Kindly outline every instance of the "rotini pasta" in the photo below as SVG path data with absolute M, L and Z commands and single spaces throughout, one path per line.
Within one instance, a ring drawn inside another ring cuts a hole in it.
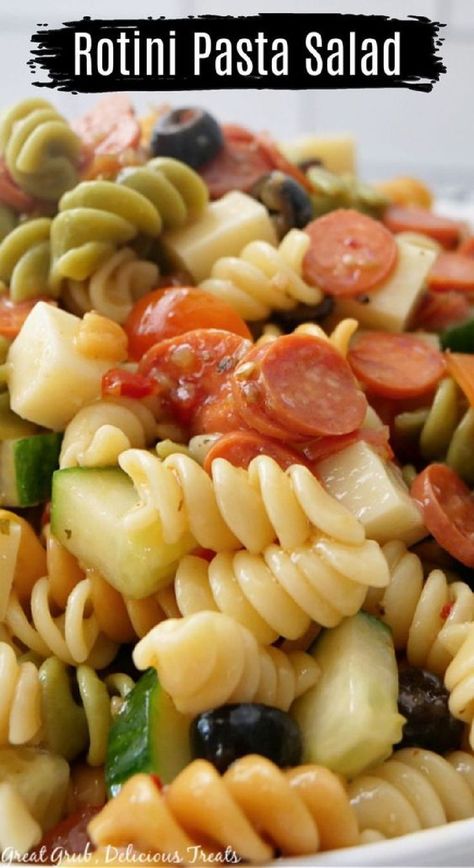
M 357 826 L 344 789 L 339 779 L 328 770 L 317 766 L 300 766 L 284 773 L 264 757 L 250 755 L 238 761 L 221 777 L 209 763 L 198 759 L 180 773 L 165 791 L 160 792 L 148 775 L 137 775 L 127 781 L 118 797 L 111 801 L 89 825 L 90 836 L 97 846 L 121 847 L 131 843 L 136 850 L 149 853 L 176 854 L 179 860 L 190 861 L 201 853 L 203 839 L 211 850 L 232 851 L 247 861 L 265 863 L 275 855 L 275 850 L 290 856 L 349 846 L 358 842 Z
M 117 463 L 118 457 L 121 453 L 131 448 L 143 448 L 151 444 L 156 437 L 156 423 L 153 414 L 143 403 L 133 399 L 121 398 L 111 399 L 107 398 L 86 406 L 81 409 L 67 426 L 64 436 L 60 456 L 60 467 L 85 466 L 109 466 Z
M 445 673 L 445 686 L 450 691 L 449 708 L 453 716 L 463 721 L 469 725 L 469 742 L 472 750 L 474 750 L 474 623 L 465 624 L 446 625 L 440 636 L 440 642 L 446 647 L 453 658 Z
M 360 546 L 348 546 L 324 537 L 318 537 L 303 546 L 291 550 L 271 544 L 260 556 L 245 551 L 220 553 L 210 562 L 194 556 L 184 556 L 178 567 L 175 579 L 175 589 L 177 604 L 184 617 L 203 610 L 219 610 L 234 618 L 250 630 L 262 644 L 272 643 L 280 636 L 290 639 L 296 639 L 304 635 L 313 621 L 325 627 L 334 627 L 345 617 L 355 614 L 363 603 L 368 585 L 382 586 L 388 584 L 389 576 L 387 566 L 380 547 L 372 541 L 366 541 Z
M 130 527 L 146 526 L 158 517 L 162 525 L 164 541 L 177 542 L 188 529 L 199 544 L 216 552 L 243 547 L 256 555 L 277 539 L 284 548 L 294 548 L 305 543 L 316 530 L 342 543 L 353 546 L 362 545 L 365 534 L 362 526 L 347 509 L 326 493 L 314 475 L 303 465 L 294 465 L 285 473 L 270 456 L 259 456 L 252 460 L 247 471 L 235 467 L 224 459 L 216 459 L 212 465 L 212 480 L 197 462 L 182 454 L 173 454 L 163 461 L 143 450 L 132 449 L 119 455 L 119 464 L 133 481 L 141 503 L 127 518 Z
M 81 281 L 91 277 L 112 255 L 118 246 L 126 245 L 140 233 L 151 238 L 159 236 L 163 225 L 180 225 L 199 213 L 207 202 L 207 189 L 197 174 L 187 166 L 169 158 L 156 158 L 143 167 L 132 167 L 122 172 L 117 182 L 99 180 L 82 182 L 62 197 L 59 203 L 59 214 L 54 218 L 51 229 L 52 269 L 51 278 L 55 286 L 64 278 Z
M 50 201 L 57 201 L 64 192 L 72 188 L 77 181 L 77 168 L 80 152 L 80 141 L 69 125 L 53 107 L 50 103 L 42 99 L 32 98 L 16 104 L 6 111 L 0 119 L 0 152 L 12 177 L 23 190 L 33 196 Z
M 0 203 L 0 242 L 14 229 L 17 224 L 17 218 L 13 209 L 4 203 Z
M 246 320 L 261 320 L 269 316 L 272 311 L 292 309 L 300 302 L 315 305 L 321 300 L 322 294 L 320 290 L 305 283 L 302 277 L 302 261 L 309 244 L 309 237 L 300 230 L 292 229 L 285 237 L 277 249 L 266 241 L 253 241 L 246 245 L 238 257 L 224 257 L 216 261 L 211 271 L 211 276 L 199 284 L 202 289 L 227 302 Z
M 5 617 L 5 623 L 12 637 L 43 658 L 53 654 L 64 662 L 71 665 L 86 662 L 95 668 L 101 668 L 109 664 L 117 652 L 117 645 L 101 634 L 95 613 L 87 614 L 90 607 L 91 581 L 85 578 L 75 586 L 68 597 L 64 612 L 58 615 L 54 615 L 50 593 L 50 586 L 47 578 L 41 578 L 35 584 L 32 591 L 30 604 L 31 612 L 31 623 L 26 609 L 20 602 L 15 591 L 11 592 Z
M 6 643 L 0 641 L 0 677 L 2 685 L 2 691 L 0 699 L 0 747 L 6 744 L 17 745 L 29 743 L 38 735 L 41 727 L 41 691 L 37 667 L 31 661 L 19 662 L 13 649 Z
M 440 382 L 430 408 L 405 412 L 395 418 L 395 428 L 401 436 L 417 437 L 422 458 L 428 461 L 444 461 L 453 469 L 469 484 L 474 484 L 474 461 L 472 455 L 472 444 L 474 436 L 474 408 L 466 408 L 460 390 L 452 378 L 445 378 Z
M 471 754 L 456 752 L 450 757 L 444 758 L 430 751 L 414 748 L 397 751 L 392 758 L 376 769 L 355 779 L 349 786 L 349 797 L 357 818 L 361 834 L 369 830 L 387 838 L 392 838 L 457 820 L 474 817 L 474 789 L 473 785 L 474 759 Z
M 50 270 L 50 238 L 51 220 L 47 218 L 37 218 L 21 224 L 8 233 L 0 244 L 0 279 L 8 285 L 11 299 L 16 302 L 42 295 L 58 295 L 51 287 L 49 278 Z
M 382 547 L 390 569 L 390 582 L 387 588 L 380 590 L 376 588 L 370 589 L 364 606 L 365 610 L 380 618 L 391 628 L 396 650 L 406 650 L 407 661 L 414 666 L 425 668 L 442 676 L 451 660 L 451 656 L 441 639 L 441 631 L 448 625 L 469 622 L 474 618 L 474 595 L 468 585 L 459 581 L 448 583 L 445 575 L 440 569 L 433 569 L 424 582 L 422 563 L 415 553 L 409 552 L 403 543 L 394 540 Z
M 67 281 L 62 293 L 67 308 L 76 315 L 82 315 L 92 309 L 118 323 L 124 322 L 135 301 L 155 287 L 159 279 L 159 269 L 155 263 L 139 258 L 133 249 L 127 247 L 116 252 L 85 281 Z
M 139 670 L 155 666 L 161 684 L 171 697 L 177 709 L 183 713 L 195 715 L 226 703 L 256 701 L 286 710 L 295 699 L 316 683 L 319 671 L 312 657 L 304 652 L 293 652 L 288 655 L 276 648 L 260 646 L 251 632 L 233 619 L 221 613 L 204 611 L 181 619 L 169 619 L 155 627 L 134 647 L 133 658 Z

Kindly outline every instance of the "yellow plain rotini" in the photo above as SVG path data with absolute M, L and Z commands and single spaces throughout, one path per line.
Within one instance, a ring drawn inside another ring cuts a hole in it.
M 236 467 L 220 457 L 212 462 L 212 479 L 195 460 L 184 454 L 173 454 L 163 461 L 143 450 L 132 449 L 119 455 L 119 464 L 132 480 L 139 496 L 139 505 L 126 518 L 130 528 L 143 527 L 159 518 L 165 542 L 174 543 L 189 530 L 198 544 L 217 552 L 243 547 L 253 553 L 259 553 L 276 540 L 287 549 L 304 544 L 317 530 L 342 543 L 357 546 L 364 542 L 365 534 L 362 526 L 347 509 L 328 494 L 308 468 L 295 464 L 285 473 L 270 456 L 259 456 L 252 460 L 247 471 Z
M 156 437 L 157 425 L 152 412 L 141 401 L 125 398 L 106 398 L 84 407 L 79 411 L 66 428 L 61 448 L 60 461 L 60 468 L 76 466 L 109 466 L 117 463 L 118 455 L 131 448 L 143 448 L 151 444 Z
M 406 650 L 407 660 L 411 665 L 424 668 L 442 676 L 451 660 L 451 656 L 441 639 L 441 631 L 448 625 L 471 622 L 474 617 L 474 595 L 468 585 L 459 581 L 448 583 L 446 576 L 441 570 L 434 568 L 424 582 L 422 563 L 415 553 L 409 552 L 403 542 L 393 541 L 382 547 L 389 566 L 391 580 L 386 589 L 370 589 L 364 606 L 365 610 L 382 619 L 391 629 L 396 650 Z
M 309 236 L 297 229 L 293 229 L 285 237 L 277 249 L 267 242 L 256 240 L 246 245 L 238 257 L 224 257 L 216 261 L 212 268 L 210 277 L 199 284 L 200 288 L 230 304 L 244 319 L 253 321 L 267 318 L 272 312 L 293 309 L 299 302 L 315 305 L 323 298 L 321 291 L 305 283 L 302 277 L 302 262 L 309 245 Z
M 446 758 L 420 748 L 410 748 L 397 751 L 390 760 L 372 771 L 363 774 L 349 784 L 348 794 L 356 816 L 361 833 L 374 832 L 381 837 L 392 838 L 474 816 L 474 756 L 459 751 Z
M 216 612 L 203 611 L 180 619 L 168 619 L 152 629 L 135 647 L 133 654 L 134 662 L 139 669 L 156 668 L 160 683 L 171 697 L 179 712 L 195 715 L 228 702 L 261 702 L 284 710 L 288 709 L 293 701 L 316 683 L 320 671 L 313 658 L 304 652 L 294 652 L 287 654 L 273 646 L 265 647 L 259 644 L 252 633 L 229 616 Z
M 0 642 L 0 679 L 2 686 L 0 701 L 0 747 L 6 744 L 17 745 L 29 743 L 39 734 L 42 720 L 41 715 L 41 691 L 37 667 L 31 661 L 19 662 L 12 648 L 4 642 Z
M 474 623 L 467 624 L 447 624 L 440 636 L 440 642 L 446 647 L 453 658 L 445 673 L 445 685 L 449 692 L 449 707 L 453 716 L 463 721 L 469 725 L 469 742 L 472 750 L 474 750 Z
M 125 784 L 117 798 L 111 801 L 89 825 L 89 833 L 96 846 L 121 847 L 131 843 L 137 852 L 176 854 L 182 861 L 192 861 L 192 853 L 199 857 L 201 842 L 206 841 L 205 850 L 234 852 L 247 861 L 265 863 L 274 856 L 276 850 L 287 856 L 303 855 L 323 850 L 350 846 L 358 842 L 357 826 L 343 786 L 337 776 L 326 769 L 316 766 L 301 766 L 284 773 L 266 758 L 249 755 L 233 764 L 222 777 L 210 764 L 202 760 L 195 760 L 161 793 L 148 776 L 136 775 Z
M 297 639 L 305 635 L 313 622 L 326 627 L 334 627 L 344 618 L 355 614 L 361 607 L 366 596 L 368 584 L 378 587 L 388 584 L 389 576 L 385 559 L 378 544 L 368 540 L 359 546 L 351 546 L 320 536 L 299 547 L 289 549 L 272 545 L 258 555 L 243 551 L 218 553 L 210 563 L 196 556 L 185 556 L 179 564 L 175 578 L 175 593 L 179 610 L 185 616 L 204 610 L 222 611 L 248 628 L 262 644 L 272 643 L 280 636 L 290 639 Z
M 131 310 L 134 303 L 158 284 L 159 276 L 159 267 L 153 262 L 139 258 L 132 248 L 126 247 L 115 253 L 85 281 L 68 280 L 61 294 L 67 307 L 73 313 L 80 316 L 92 309 L 118 323 L 123 323 Z

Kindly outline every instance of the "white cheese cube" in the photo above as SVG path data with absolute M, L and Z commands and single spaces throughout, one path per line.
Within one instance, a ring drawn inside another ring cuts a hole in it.
M 9 371 L 8 377 L 11 408 L 20 416 L 39 425 L 59 431 L 63 430 L 82 406 L 101 396 L 101 376 L 116 363 L 111 360 L 102 360 L 88 358 L 81 354 L 75 346 L 75 339 L 81 324 L 80 318 L 43 302 L 38 302 L 28 316 L 18 336 L 10 347 L 7 360 Z
M 217 201 L 209 204 L 197 221 L 186 227 L 166 232 L 161 239 L 164 251 L 176 267 L 186 269 L 197 283 L 209 277 L 213 265 L 219 258 L 227 256 L 238 256 L 247 243 L 256 240 L 262 240 L 277 245 L 276 234 L 267 210 L 264 206 L 251 197 L 238 191 L 234 191 L 227 194 Z
M 328 136 L 309 135 L 297 138 L 281 145 L 281 149 L 287 158 L 293 162 L 298 163 L 313 159 L 320 160 L 326 169 L 337 174 L 342 174 L 346 173 L 355 174 L 356 170 L 356 157 L 355 142 L 353 136 L 342 134 L 337 134 Z
M 427 276 L 437 256 L 436 251 L 403 241 L 398 241 L 398 262 L 392 275 L 377 291 L 366 294 L 365 304 L 350 298 L 337 300 L 336 309 L 338 319 L 349 317 L 356 318 L 362 327 L 400 333 L 405 330 L 420 298 L 424 290 Z
M 317 472 L 329 492 L 358 518 L 364 526 L 368 537 L 374 539 L 382 544 L 393 539 L 403 540 L 409 546 L 427 535 L 417 507 L 410 497 L 400 472 L 393 463 L 383 460 L 374 449 L 365 442 L 361 441 L 352 445 L 319 463 L 317 467 Z

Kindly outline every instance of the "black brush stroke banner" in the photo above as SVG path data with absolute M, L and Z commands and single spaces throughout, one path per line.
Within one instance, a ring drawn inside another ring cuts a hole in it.
M 80 21 L 65 22 L 63 27 L 53 30 L 43 23 L 32 37 L 32 59 L 28 61 L 34 75 L 44 74 L 34 85 L 75 93 L 82 92 L 145 91 L 149 90 L 172 91 L 222 89 L 276 89 L 405 88 L 428 92 L 446 69 L 438 52 L 443 40 L 440 33 L 441 24 L 420 16 L 400 20 L 381 15 L 309 14 L 280 14 L 264 13 L 252 16 L 200 16 L 181 19 L 101 20 L 85 17 Z M 250 39 L 254 47 L 252 56 L 256 58 L 255 40 L 260 32 L 269 41 L 265 49 L 277 38 L 286 40 L 288 48 L 288 70 L 286 75 L 271 74 L 271 51 L 265 54 L 265 70 L 256 68 L 248 75 L 239 74 L 235 61 L 231 75 L 217 75 L 214 59 L 216 40 L 224 38 L 231 41 L 233 53 L 239 39 Z M 79 75 L 75 71 L 75 35 L 80 32 L 90 34 L 92 59 L 100 39 L 111 39 L 115 44 L 123 31 L 130 40 L 126 63 L 131 72 L 126 75 L 120 70 L 118 49 L 112 72 L 107 75 L 99 75 L 93 63 L 93 75 L 84 75 L 84 61 Z M 317 76 L 309 74 L 305 64 L 308 59 L 315 61 L 306 46 L 307 35 L 315 31 L 321 35 L 323 47 L 319 49 L 323 62 L 327 56 L 324 48 L 330 38 L 341 38 L 348 53 L 352 31 L 359 53 L 355 69 L 349 69 L 349 54 L 345 54 L 344 74 L 333 76 L 325 69 Z M 381 58 L 384 41 L 393 37 L 397 30 L 400 34 L 400 67 L 398 75 L 389 75 L 380 68 L 376 74 L 365 76 L 360 69 L 360 47 L 363 39 L 372 38 L 376 40 Z M 147 38 L 161 38 L 168 49 L 171 31 L 175 33 L 176 59 L 175 70 L 163 69 L 160 75 L 144 75 Z M 198 31 L 208 33 L 213 45 L 212 56 L 201 65 L 200 74 L 196 75 L 194 65 L 195 35 Z M 136 43 L 140 46 L 137 56 L 142 63 L 138 74 L 134 74 L 134 58 L 132 48 Z

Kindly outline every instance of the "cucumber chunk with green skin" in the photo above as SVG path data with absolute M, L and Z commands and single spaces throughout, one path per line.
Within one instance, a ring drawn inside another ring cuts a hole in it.
M 11 410 L 10 405 L 10 397 L 8 392 L 4 392 L 0 394 L 0 441 L 9 440 L 14 440 L 35 435 L 38 431 L 38 427 L 32 423 L 23 419 Z
M 400 741 L 405 720 L 398 712 L 398 669 L 390 630 L 380 621 L 363 612 L 345 620 L 337 628 L 325 630 L 317 640 L 310 652 L 322 670 L 318 683 L 292 705 L 291 713 L 301 728 L 303 739 L 303 761 L 319 764 L 350 778 L 380 763 L 391 754 L 393 745 Z
M 36 505 L 49 500 L 51 492 L 51 476 L 58 466 L 62 435 L 57 433 L 49 432 L 28 437 L 0 442 L 0 504 L 4 506 L 17 507 L 27 507 Z
M 123 707 L 114 722 L 109 733 L 108 748 L 105 770 L 105 778 L 109 798 L 117 795 L 123 783 L 130 777 L 139 772 L 157 774 L 164 784 L 171 782 L 182 769 L 191 762 L 189 731 L 191 719 L 179 713 L 174 706 L 170 698 L 158 682 L 156 670 L 150 668 L 143 675 L 126 698 Z
M 448 329 L 440 335 L 441 346 L 444 350 L 448 349 L 455 352 L 469 354 L 474 353 L 474 318 L 466 322 Z
M 138 496 L 130 479 L 121 469 L 114 468 L 72 468 L 56 471 L 53 478 L 51 521 L 52 532 L 59 541 L 86 566 L 97 569 L 111 585 L 120 592 L 135 599 L 146 597 L 168 584 L 172 580 L 178 560 L 195 547 L 196 543 L 190 534 L 184 534 L 178 542 L 171 544 L 164 542 L 160 519 L 141 529 L 131 529 L 126 526 L 125 517 L 137 506 Z

